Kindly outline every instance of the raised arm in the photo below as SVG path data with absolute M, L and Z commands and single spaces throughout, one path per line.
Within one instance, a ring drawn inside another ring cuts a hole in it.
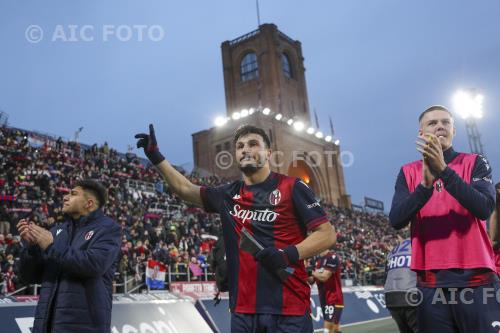
M 397 230 L 401 229 L 408 225 L 417 212 L 426 204 L 432 195 L 433 191 L 432 184 L 430 188 L 420 184 L 417 186 L 414 192 L 410 193 L 404 175 L 403 170 L 401 169 L 398 176 L 395 187 L 395 191 L 392 202 L 389 218 L 391 226 Z
M 199 206 L 202 206 L 202 201 L 200 193 L 200 187 L 192 183 L 171 165 L 160 152 L 158 147 L 154 128 L 152 124 L 149 125 L 149 135 L 145 133 L 141 133 L 134 136 L 137 140 L 137 148 L 143 148 L 146 156 L 157 169 L 171 190 L 179 196 L 183 200 L 190 202 Z
M 164 160 L 156 166 L 165 181 L 169 186 L 181 199 L 189 202 L 199 206 L 203 206 L 200 192 L 200 186 L 194 184 L 188 179 L 173 167 L 167 160 Z

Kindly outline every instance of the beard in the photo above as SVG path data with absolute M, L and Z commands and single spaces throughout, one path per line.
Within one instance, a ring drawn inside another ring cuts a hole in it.
M 244 161 L 244 157 L 240 159 L 240 163 L 238 167 L 239 167 L 240 171 L 245 174 L 245 176 L 249 177 L 253 175 L 260 170 L 266 165 L 266 159 L 264 155 L 259 154 L 259 156 L 257 157 L 249 163 L 245 163 Z
M 240 171 L 244 173 L 247 177 L 251 176 L 256 173 L 256 172 L 262 168 L 262 166 L 255 165 L 251 164 L 246 164 L 248 165 L 240 165 L 239 167 Z

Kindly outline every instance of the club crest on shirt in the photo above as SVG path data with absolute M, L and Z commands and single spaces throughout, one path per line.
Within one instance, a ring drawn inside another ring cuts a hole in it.
M 270 204 L 274 206 L 278 205 L 278 204 L 281 200 L 281 192 L 277 189 L 272 192 L 271 192 L 269 196 L 269 200 Z
M 84 237 L 87 241 L 91 239 L 94 234 L 94 231 L 92 230 L 88 232 L 87 232 Z

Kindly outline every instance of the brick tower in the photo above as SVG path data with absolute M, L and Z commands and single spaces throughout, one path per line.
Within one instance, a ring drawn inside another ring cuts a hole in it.
M 234 155 L 233 134 L 236 128 L 243 124 L 251 124 L 265 129 L 271 140 L 271 147 L 273 151 L 271 167 L 273 171 L 299 177 L 312 188 L 317 196 L 330 203 L 343 207 L 351 207 L 350 197 L 346 192 L 342 167 L 339 157 L 340 153 L 339 146 L 331 142 L 331 138 L 324 138 L 322 133 L 312 125 L 309 107 L 301 43 L 280 32 L 274 24 L 263 24 L 258 29 L 232 40 L 221 44 L 226 103 L 226 117 L 219 120 L 218 126 L 192 134 L 195 169 L 201 173 L 214 174 L 231 179 L 240 179 L 241 175 L 236 163 L 229 163 Z

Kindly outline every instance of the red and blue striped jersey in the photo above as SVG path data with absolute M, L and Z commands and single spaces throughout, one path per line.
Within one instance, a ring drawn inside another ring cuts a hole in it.
M 226 257 L 228 262 L 230 306 L 232 312 L 253 314 L 258 313 L 286 315 L 303 315 L 310 310 L 310 288 L 307 282 L 307 274 L 302 260 L 292 266 L 295 270 L 293 275 L 283 282 L 272 272 L 270 272 L 256 262 L 252 255 L 240 249 L 239 244 L 241 229 L 245 227 L 263 247 L 275 247 L 280 249 L 297 244 L 306 238 L 307 232 L 328 221 L 325 212 L 309 187 L 297 178 L 271 172 L 264 182 L 253 185 L 246 185 L 242 180 L 217 187 L 202 187 L 200 191 L 205 211 L 220 214 L 226 249 Z
M 323 256 L 317 259 L 315 267 L 317 269 L 322 269 L 331 271 L 332 275 L 329 279 L 324 282 L 317 280 L 316 281 L 318 287 L 319 297 L 322 305 L 343 305 L 343 296 L 341 284 L 341 266 L 340 259 L 334 252 L 330 252 Z

